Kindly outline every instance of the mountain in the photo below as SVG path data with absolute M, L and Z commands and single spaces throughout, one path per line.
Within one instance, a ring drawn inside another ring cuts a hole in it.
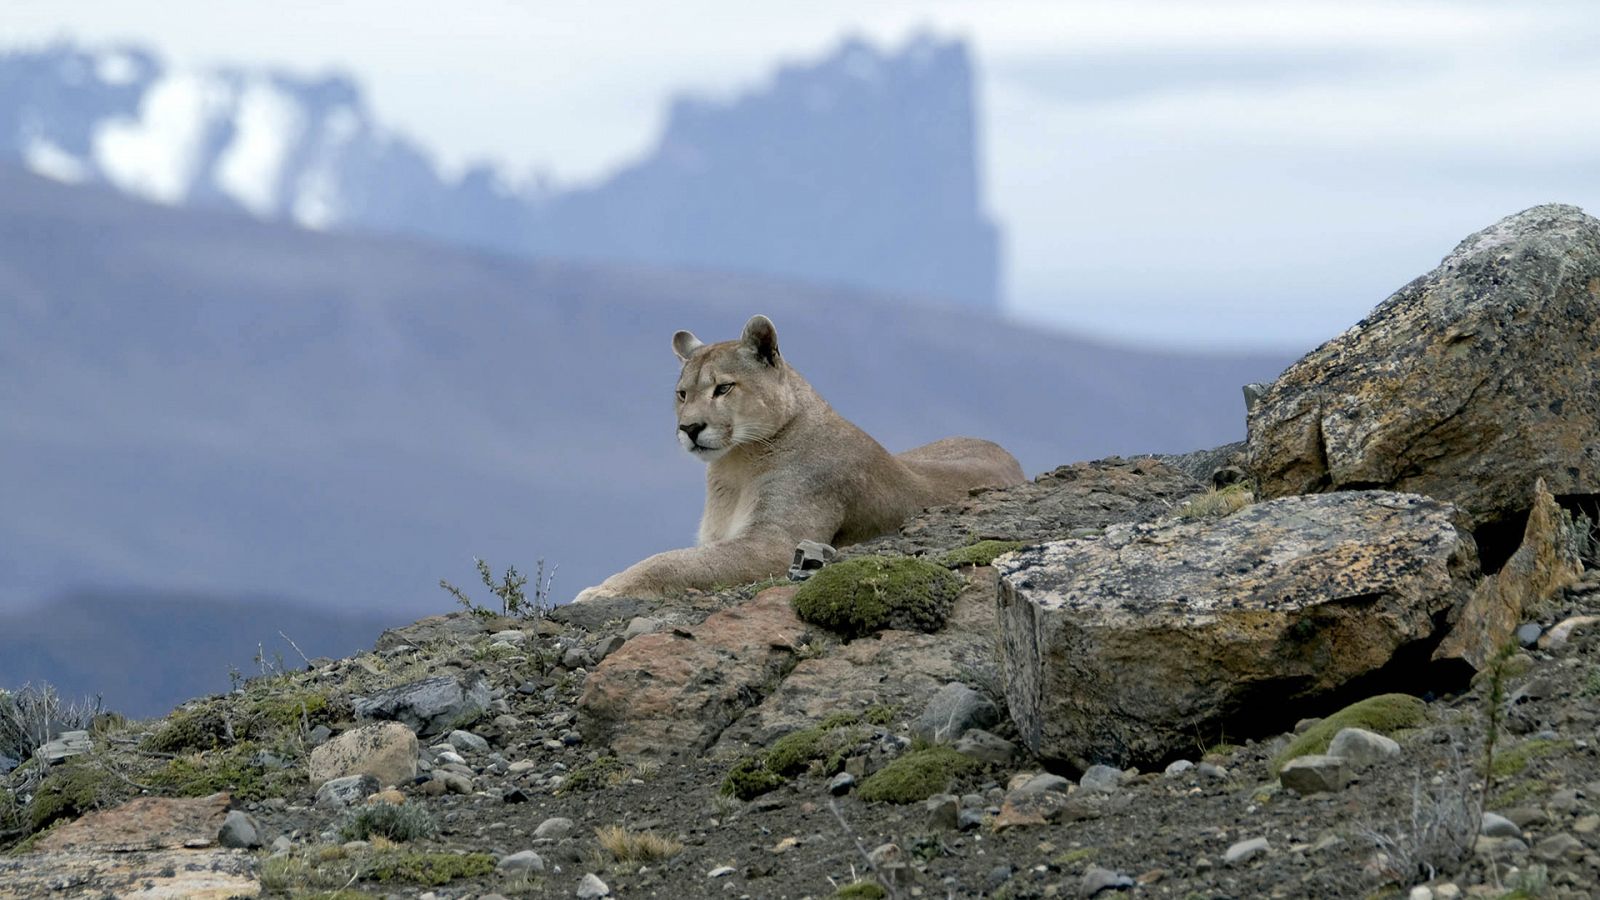
M 87 615 L 61 599 L 77 592 L 228 598 L 246 595 L 333 612 L 408 617 L 455 608 L 437 580 L 474 584 L 473 556 L 531 571 L 540 557 L 557 566 L 554 594 L 561 600 L 649 553 L 691 543 L 703 497 L 703 468 L 675 445 L 669 391 L 677 370 L 669 335 L 685 327 L 708 339 L 730 338 L 757 311 L 774 318 L 785 354 L 841 412 L 896 451 L 955 433 L 995 438 L 1014 452 L 1030 474 L 1071 461 L 1116 453 L 1190 450 L 1243 437 L 1239 384 L 1273 378 L 1288 356 L 1205 356 L 1133 350 L 1024 329 L 961 309 L 911 306 L 902 298 L 705 271 L 523 261 L 400 238 L 318 233 L 224 212 L 148 205 L 98 187 L 71 187 L 0 165 L 0 428 L 0 611 L 38 606 L 66 622 Z M 12 679 L 62 678 L 60 671 L 8 672 Z M 115 604 L 91 614 L 115 623 Z
M 714 268 L 849 285 L 979 308 L 998 308 L 1000 274 L 998 229 L 985 212 L 976 160 L 977 132 L 970 53 L 963 43 L 921 35 L 894 52 L 851 39 L 817 62 L 782 67 L 768 83 L 726 101 L 679 97 L 654 150 L 595 186 L 576 189 L 514 188 L 490 166 L 479 166 L 452 180 L 439 173 L 427 148 L 378 124 L 355 81 L 343 76 L 308 78 L 280 71 L 175 69 L 139 49 L 88 50 L 65 44 L 0 55 L 0 157 L 66 183 L 104 184 L 157 203 L 239 211 L 315 229 L 374 231 L 424 237 L 512 254 Z

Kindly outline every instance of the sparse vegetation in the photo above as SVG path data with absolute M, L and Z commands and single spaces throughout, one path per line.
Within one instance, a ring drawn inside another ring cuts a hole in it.
M 906 753 L 863 781 L 859 790 L 860 798 L 870 801 L 881 801 L 902 804 L 916 802 L 946 791 L 957 778 L 980 768 L 976 761 L 946 746 L 935 746 Z
M 1254 493 L 1249 485 L 1243 482 L 1236 482 L 1220 489 L 1211 488 L 1186 502 L 1175 511 L 1176 516 L 1186 519 L 1215 519 L 1225 517 L 1249 505 L 1255 501 Z
M 367 840 L 376 835 L 398 842 L 406 842 L 430 836 L 437 831 L 437 824 L 424 806 L 414 803 L 394 804 L 379 801 L 347 811 L 338 825 L 338 833 L 346 840 Z
M 515 566 L 508 567 L 504 575 L 497 581 L 487 561 L 475 557 L 474 562 L 482 583 L 499 602 L 499 610 L 478 604 L 463 590 L 445 579 L 440 579 L 439 586 L 453 597 L 467 611 L 480 616 L 500 615 L 519 618 L 540 618 L 546 615 L 551 607 L 551 589 L 558 566 L 551 568 L 547 575 L 544 559 L 538 560 L 535 574 L 532 580 L 533 594 L 529 597 L 525 589 L 530 579 L 518 571 Z
M 1274 775 L 1290 760 L 1303 756 L 1325 752 L 1333 737 L 1343 728 L 1356 727 L 1386 735 L 1418 724 L 1426 717 L 1427 705 L 1419 698 L 1404 694 L 1383 694 L 1357 702 L 1328 716 L 1295 738 L 1272 762 L 1271 770 Z
M 601 756 L 586 764 L 575 768 L 568 774 L 562 783 L 561 793 L 575 793 L 591 791 L 618 784 L 630 777 L 630 770 L 614 756 Z
M 673 857 L 683 850 L 683 845 L 680 841 L 647 830 L 638 832 L 631 831 L 620 825 L 610 825 L 595 830 L 595 835 L 601 847 L 616 863 L 626 865 L 648 864 Z
M 876 882 L 868 880 L 861 880 L 839 887 L 832 896 L 836 900 L 883 900 L 889 896 L 884 888 Z
M 940 563 L 949 568 L 958 568 L 966 566 L 989 566 L 998 556 L 1021 548 L 1025 544 L 1020 541 L 992 540 L 983 540 L 972 544 L 949 551 L 940 558 Z
M 854 639 L 889 627 L 932 632 L 941 629 L 965 581 L 942 565 L 915 558 L 868 556 L 834 563 L 819 570 L 799 588 L 792 601 L 799 618 Z
M 38 748 L 63 731 L 88 729 L 103 712 L 103 705 L 98 697 L 79 701 L 64 701 L 52 686 L 46 683 L 36 687 L 28 683 L 14 692 L 0 689 L 0 754 L 24 761 Z
M 721 789 L 723 794 L 747 800 L 781 787 L 797 774 L 815 768 L 820 774 L 829 775 L 840 770 L 848 753 L 867 737 L 866 730 L 858 726 L 861 717 L 853 713 L 835 713 L 816 727 L 793 732 L 778 739 L 765 751 L 742 758 L 733 765 L 724 780 Z
M 106 807 L 132 796 L 134 789 L 91 761 L 80 757 L 54 767 L 40 783 L 25 811 L 29 832 L 38 832 L 59 820 L 72 818 L 92 810 Z

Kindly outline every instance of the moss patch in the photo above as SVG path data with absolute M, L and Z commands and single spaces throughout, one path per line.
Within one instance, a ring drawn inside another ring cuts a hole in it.
M 37 832 L 62 819 L 74 818 L 92 810 L 109 806 L 132 795 L 132 789 L 124 782 L 89 762 L 79 758 L 67 762 L 56 768 L 42 781 L 26 809 L 26 824 L 30 831 Z
M 1271 770 L 1274 775 L 1290 760 L 1307 755 L 1324 753 L 1332 739 L 1341 730 L 1348 727 L 1360 728 L 1388 736 L 1401 729 L 1415 726 L 1426 717 L 1426 704 L 1417 697 L 1404 694 L 1384 694 L 1365 699 L 1335 712 L 1293 739 L 1287 747 L 1272 760 Z
M 916 802 L 947 791 L 955 779 L 980 767 L 975 760 L 946 746 L 937 746 L 906 753 L 863 781 L 859 793 L 862 799 L 870 801 L 883 801 L 902 804 Z
M 209 704 L 198 708 L 176 712 L 167 719 L 156 732 L 144 741 L 144 748 L 158 752 L 176 753 L 209 750 L 222 746 L 228 741 L 229 728 L 227 720 L 219 705 Z
M 1493 760 L 1492 768 L 1494 776 L 1503 778 L 1522 773 L 1534 760 L 1565 752 L 1572 748 L 1571 741 L 1534 738 L 1523 742 L 1514 747 L 1496 754 Z
M 368 869 L 362 880 L 383 882 L 402 881 L 437 886 L 459 879 L 481 877 L 495 872 L 495 860 L 491 855 L 482 853 L 460 854 L 437 852 L 411 852 L 387 851 L 375 855 L 366 862 Z
M 612 756 L 602 756 L 573 770 L 563 781 L 560 789 L 561 793 L 588 792 L 621 783 L 627 776 L 628 770 L 620 760 Z
M 976 543 L 949 551 L 940 558 L 940 563 L 949 568 L 956 568 L 966 566 L 989 566 L 999 555 L 1019 549 L 1025 544 L 1020 541 L 984 540 Z
M 832 896 L 833 900 L 882 900 L 888 896 L 884 888 L 875 882 L 871 881 L 859 881 L 840 887 Z
M 827 776 L 840 770 L 848 753 L 867 736 L 867 732 L 856 725 L 860 718 L 851 712 L 831 715 L 818 726 L 793 732 L 777 740 L 765 751 L 742 758 L 730 769 L 721 786 L 721 794 L 748 800 L 781 787 L 797 774 L 815 768 Z
M 932 632 L 942 628 L 964 581 L 942 565 L 914 558 L 870 556 L 838 562 L 819 570 L 797 590 L 792 602 L 799 618 L 852 638 L 891 628 Z

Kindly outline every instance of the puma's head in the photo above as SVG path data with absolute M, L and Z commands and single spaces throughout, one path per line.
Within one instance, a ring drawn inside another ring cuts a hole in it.
M 709 463 L 738 446 L 766 442 L 794 417 L 797 396 L 789 368 L 779 354 L 775 325 L 765 316 L 756 315 L 746 323 L 741 339 L 706 345 L 688 331 L 678 331 L 672 338 L 673 349 L 683 364 L 676 386 L 677 438 L 689 453 Z

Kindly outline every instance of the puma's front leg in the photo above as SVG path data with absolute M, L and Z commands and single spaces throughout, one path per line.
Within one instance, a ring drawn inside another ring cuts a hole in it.
M 790 563 L 796 541 L 781 533 L 769 532 L 746 535 L 697 547 L 668 551 L 650 557 L 580 593 L 574 602 L 607 597 L 661 597 L 692 589 L 704 589 L 719 585 L 738 585 L 762 580 L 785 571 Z

